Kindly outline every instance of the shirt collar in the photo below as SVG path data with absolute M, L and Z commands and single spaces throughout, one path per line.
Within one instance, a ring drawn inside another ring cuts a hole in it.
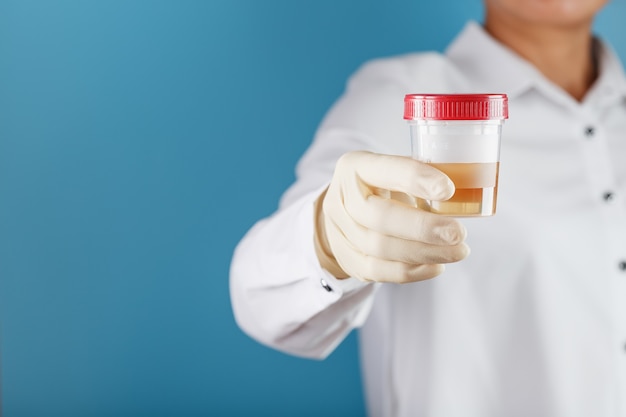
M 470 78 L 478 91 L 493 93 L 505 93 L 511 98 L 515 98 L 532 88 L 536 88 L 555 100 L 575 104 L 573 99 L 548 79 L 530 63 L 506 46 L 493 38 L 476 21 L 470 21 L 448 47 L 445 52 L 449 59 Z M 596 101 L 602 95 L 602 101 L 610 99 L 623 99 L 626 95 L 626 76 L 620 60 L 609 45 L 597 40 L 599 51 L 599 78 L 589 92 L 584 101 L 592 100 Z
M 506 93 L 511 99 L 526 91 L 535 83 L 541 74 L 529 63 L 507 47 L 493 39 L 476 21 L 470 21 L 448 47 L 445 52 L 449 59 L 470 78 L 478 91 L 493 93 Z
M 618 56 L 612 48 L 607 44 L 596 38 L 596 44 L 598 48 L 598 54 L 599 74 L 598 78 L 586 96 L 584 101 L 597 102 L 595 101 L 609 102 L 626 99 L 626 75 Z

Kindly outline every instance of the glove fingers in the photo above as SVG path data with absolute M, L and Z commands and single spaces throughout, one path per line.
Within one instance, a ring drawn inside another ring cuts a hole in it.
M 341 231 L 346 240 L 358 251 L 366 255 L 388 260 L 404 262 L 414 264 L 431 264 L 456 262 L 465 258 L 469 253 L 469 247 L 464 243 L 453 245 L 435 245 L 417 241 L 400 238 L 383 234 L 371 229 L 364 227 L 352 219 L 347 212 L 341 210 L 334 219 L 336 227 Z
M 382 198 L 373 194 L 364 194 L 364 184 L 344 184 L 343 204 L 348 215 L 356 222 L 364 227 L 385 235 L 436 245 L 455 245 L 461 243 L 466 238 L 466 231 L 463 225 L 456 219 L 427 212 L 389 198 Z M 358 182 L 357 178 L 351 181 Z
M 347 161 L 352 164 L 356 174 L 362 181 L 371 186 L 394 191 L 400 191 L 419 198 L 435 200 L 444 200 L 450 198 L 454 192 L 454 184 L 444 173 L 429 165 L 406 156 L 388 155 L 377 154 L 368 152 L 354 152 L 350 156 L 355 162 Z
M 334 177 L 323 200 L 324 225 L 330 250 L 341 269 L 351 276 L 367 281 L 404 283 L 432 278 L 443 272 L 445 263 L 460 261 L 468 255 L 469 249 L 463 242 L 467 232 L 458 220 L 424 211 L 412 206 L 412 197 L 437 200 L 447 199 L 454 193 L 454 186 L 446 175 L 434 168 L 407 157 L 383 155 L 364 152 L 349 152 L 340 158 L 337 164 Z M 401 202 L 390 198 L 395 192 L 406 193 L 406 202 Z
M 382 259 L 364 254 L 358 251 L 345 237 L 340 230 L 336 229 L 330 235 L 329 242 L 339 264 L 344 271 L 351 276 L 364 281 L 369 281 L 395 283 L 408 283 L 432 278 L 442 273 L 445 267 L 440 264 L 415 264 L 397 261 Z M 329 223 L 327 227 L 334 228 L 338 227 L 333 223 Z

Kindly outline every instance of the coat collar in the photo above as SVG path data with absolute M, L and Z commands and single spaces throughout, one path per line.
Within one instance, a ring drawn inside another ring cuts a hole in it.
M 549 80 L 530 63 L 510 49 L 493 38 L 485 31 L 483 27 L 474 21 L 470 21 L 448 47 L 445 52 L 449 59 L 460 69 L 471 77 L 477 91 L 492 93 L 506 93 L 511 100 L 532 89 L 537 89 L 548 97 L 568 106 L 576 106 L 580 105 L 565 92 Z M 617 55 L 609 46 L 597 38 L 599 68 L 600 74 L 598 79 L 586 96 L 582 103 L 599 101 L 603 102 L 626 99 L 626 75 Z

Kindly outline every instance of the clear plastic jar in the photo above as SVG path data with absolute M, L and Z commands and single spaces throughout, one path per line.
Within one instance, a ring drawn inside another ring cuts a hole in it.
M 501 130 L 504 120 L 508 118 L 508 100 L 506 94 L 406 94 L 405 99 L 404 119 L 407 120 L 410 128 L 412 157 L 435 167 L 447 174 L 456 186 L 455 194 L 447 201 L 418 200 L 417 204 L 421 209 L 440 214 L 454 216 L 492 216 L 496 211 L 500 155 Z

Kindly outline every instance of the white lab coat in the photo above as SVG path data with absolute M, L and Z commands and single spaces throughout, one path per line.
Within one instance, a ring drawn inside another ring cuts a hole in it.
M 542 76 L 534 67 L 494 40 L 476 23 L 470 22 L 444 53 L 419 53 L 374 60 L 363 65 L 350 79 L 345 92 L 325 117 L 312 144 L 297 166 L 297 180 L 284 195 L 277 212 L 255 225 L 237 246 L 231 266 L 231 297 L 236 320 L 243 330 L 260 342 L 294 355 L 324 359 L 352 329 L 358 328 L 368 409 L 371 416 L 504 417 L 626 417 L 626 78 L 619 60 L 606 44 L 600 49 L 601 76 L 581 104 Z M 391 154 L 409 155 L 408 127 L 402 118 L 405 93 L 470 93 L 508 93 L 511 118 L 504 123 L 497 214 L 489 218 L 464 219 L 472 252 L 466 260 L 448 266 L 444 274 L 432 280 L 404 285 L 362 283 L 355 279 L 337 280 L 320 267 L 313 248 L 313 202 L 331 178 L 335 161 L 343 152 L 359 149 Z

